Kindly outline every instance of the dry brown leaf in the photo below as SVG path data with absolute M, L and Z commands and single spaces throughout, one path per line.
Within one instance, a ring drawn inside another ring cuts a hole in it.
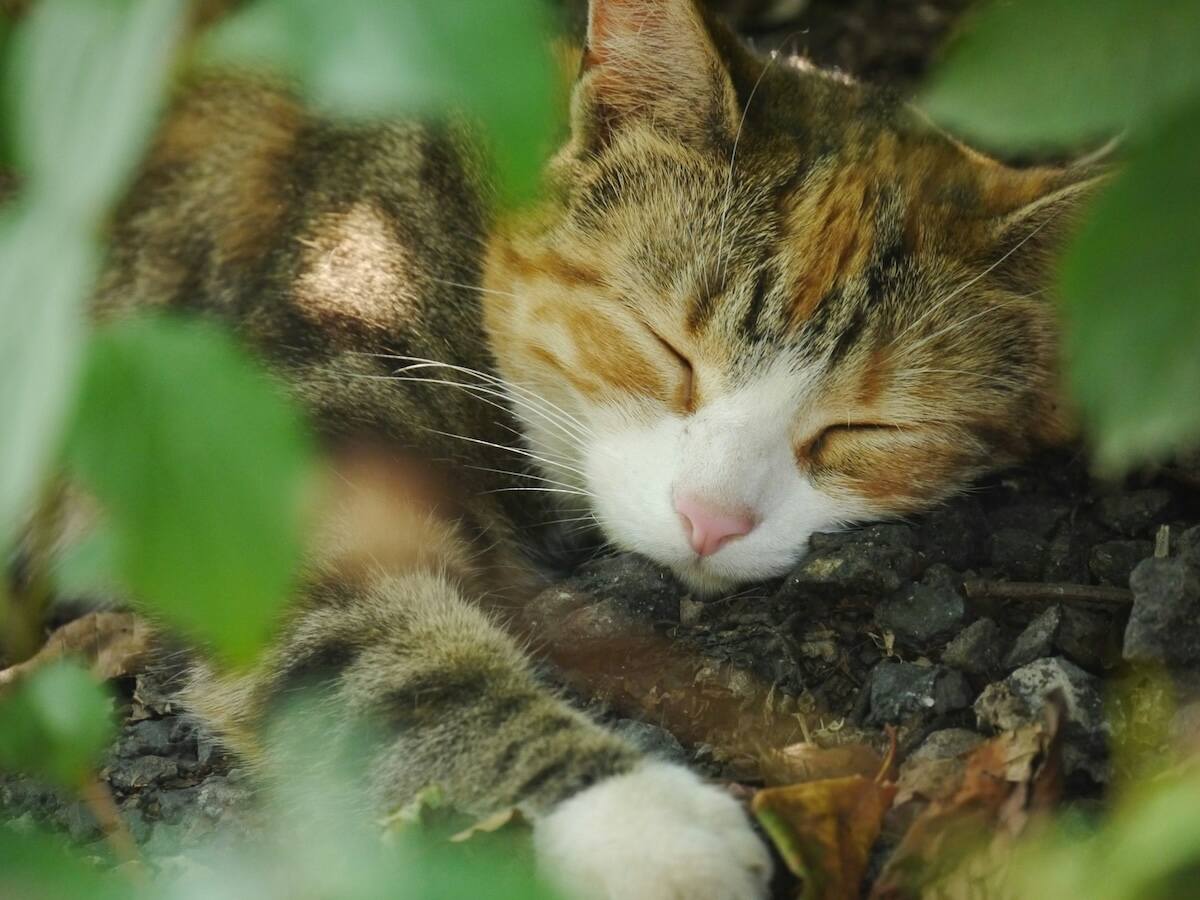
M 67 655 L 76 656 L 88 665 L 93 675 L 103 681 L 131 674 L 143 668 L 153 649 L 153 632 L 149 625 L 131 612 L 93 612 L 66 624 L 53 632 L 39 651 L 28 660 L 0 671 L 0 689 Z
M 823 747 L 813 743 L 802 742 L 793 744 L 773 753 L 763 764 L 772 781 L 781 784 L 791 784 L 859 775 L 873 779 L 881 768 L 884 759 L 876 750 L 864 744 L 850 744 L 833 747 Z
M 887 758 L 878 764 L 876 778 L 857 774 L 762 790 L 754 798 L 753 809 L 790 869 L 802 882 L 800 897 L 804 900 L 834 900 L 858 895 L 871 849 L 880 832 L 882 821 L 892 802 L 897 787 L 885 777 L 891 770 L 896 746 L 893 733 L 893 742 Z
M 991 861 L 1005 856 L 998 852 L 1026 830 L 1032 818 L 1053 808 L 1061 792 L 1060 742 L 1061 700 L 1052 696 L 1047 705 L 1044 721 L 1002 734 L 973 750 L 957 790 L 929 804 L 907 832 L 873 887 L 871 900 L 900 900 L 912 897 L 967 897 L 981 877 L 986 877 Z

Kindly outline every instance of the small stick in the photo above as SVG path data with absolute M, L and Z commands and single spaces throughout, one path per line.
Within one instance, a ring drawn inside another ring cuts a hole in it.
M 1170 540 L 1170 525 L 1165 524 L 1160 526 L 1156 534 L 1154 556 L 1155 558 L 1160 559 L 1167 558 L 1169 554 Z
M 82 799 L 95 818 L 112 850 L 122 863 L 140 863 L 140 856 L 136 843 L 121 816 L 112 794 L 108 786 L 94 776 L 88 778 L 81 787 L 80 794 Z
M 1133 600 L 1132 592 L 1126 588 L 1063 583 L 1009 582 L 978 579 L 969 579 L 964 582 L 964 589 L 969 599 L 1006 600 L 1028 602 L 1070 602 L 1122 607 L 1130 605 Z

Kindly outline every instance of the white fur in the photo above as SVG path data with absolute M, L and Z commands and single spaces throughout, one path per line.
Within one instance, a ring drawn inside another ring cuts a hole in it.
M 724 791 L 706 784 L 683 767 L 661 762 L 646 762 L 632 773 L 607 779 L 569 799 L 535 825 L 534 837 L 539 863 L 548 877 L 572 900 L 759 900 L 766 896 L 772 861 L 739 804 Z
M 793 447 L 806 428 L 827 424 L 815 411 L 809 413 L 812 374 L 780 363 L 701 408 L 692 416 L 659 415 L 650 420 L 613 408 L 593 422 L 595 438 L 587 447 L 584 462 L 593 508 L 609 539 L 622 548 L 641 553 L 667 566 L 696 591 L 713 592 L 787 573 L 805 553 L 810 534 L 822 530 L 834 530 L 869 513 L 851 500 L 831 496 L 815 488 L 796 466 Z M 677 493 L 689 494 L 718 506 L 751 511 L 759 521 L 755 529 L 702 559 L 693 551 L 672 500 Z

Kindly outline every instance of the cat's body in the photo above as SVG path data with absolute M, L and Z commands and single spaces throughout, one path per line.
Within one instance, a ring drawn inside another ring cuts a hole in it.
M 342 713 L 383 729 L 370 770 L 380 803 L 397 804 L 436 783 L 458 807 L 481 814 L 518 804 L 535 817 L 542 856 L 579 897 L 761 897 L 770 863 L 734 801 L 678 768 L 650 762 L 540 686 L 516 644 L 475 605 L 482 592 L 528 588 L 556 520 L 593 517 L 608 540 L 659 560 L 700 591 L 780 574 L 799 559 L 813 530 L 920 509 L 1066 429 L 1055 398 L 1053 312 L 1040 296 L 1048 253 L 1080 174 L 1053 169 L 1016 173 L 951 143 L 890 96 L 786 62 L 757 58 L 683 0 L 594 0 L 570 142 L 551 164 L 543 203 L 497 220 L 469 141 L 449 129 L 411 123 L 357 128 L 320 124 L 280 89 L 221 79 L 198 82 L 179 100 L 114 228 L 114 251 L 97 302 L 103 315 L 150 307 L 196 311 L 224 318 L 274 364 L 306 404 L 331 447 L 364 443 L 404 459 L 387 534 L 369 536 L 370 552 L 338 543 L 336 526 L 280 638 L 254 673 L 228 677 L 197 666 L 187 697 L 237 747 L 253 752 L 268 712 L 297 686 L 321 683 Z

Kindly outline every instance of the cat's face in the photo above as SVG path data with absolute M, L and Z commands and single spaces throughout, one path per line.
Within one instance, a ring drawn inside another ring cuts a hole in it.
M 583 76 L 576 90 L 572 140 L 551 166 L 552 200 L 503 229 L 491 248 L 486 274 L 488 326 L 503 376 L 528 390 L 513 396 L 545 475 L 596 518 L 609 541 L 666 564 L 697 591 L 714 591 L 784 573 L 802 557 L 812 532 L 921 509 L 1066 429 L 1055 399 L 1054 313 L 1043 289 L 1047 255 L 1079 178 L 1059 170 L 1013 171 L 972 153 L 922 125 L 910 110 L 872 91 L 782 60 L 758 60 L 703 20 L 688 0 L 594 0 Z

